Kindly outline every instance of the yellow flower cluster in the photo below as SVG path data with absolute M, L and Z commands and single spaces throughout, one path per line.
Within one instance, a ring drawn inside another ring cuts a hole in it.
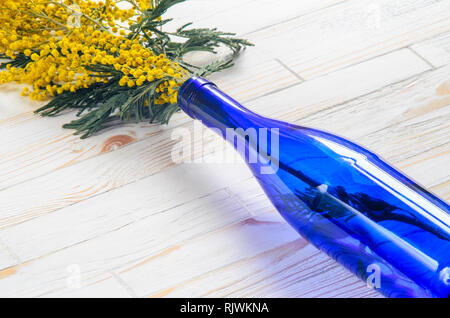
M 29 60 L 25 67 L 7 65 L 7 70 L 0 72 L 0 84 L 14 81 L 31 85 L 31 89 L 25 88 L 22 94 L 28 95 L 33 99 L 41 100 L 68 91 L 75 91 L 81 88 L 86 88 L 95 83 L 108 82 L 114 79 L 118 80 L 120 85 L 130 87 L 143 85 L 160 80 L 161 84 L 157 88 L 158 97 L 155 104 L 176 103 L 177 89 L 185 79 L 186 73 L 183 69 L 162 55 L 157 56 L 149 49 L 142 46 L 139 37 L 127 39 L 127 28 L 121 26 L 120 22 L 139 20 L 139 13 L 151 8 L 152 0 L 138 0 L 128 1 L 134 5 L 127 9 L 120 9 L 114 0 L 109 0 L 96 2 L 85 0 L 47 1 L 19 0 L 1 0 L 0 5 L 0 55 L 17 61 L 21 58 Z

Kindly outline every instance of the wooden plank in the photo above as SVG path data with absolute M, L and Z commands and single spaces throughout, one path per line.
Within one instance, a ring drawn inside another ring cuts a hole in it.
M 115 277 L 109 274 L 105 274 L 88 283 L 78 285 L 74 284 L 73 278 L 67 278 L 68 286 L 67 288 L 56 289 L 50 292 L 44 293 L 38 296 L 49 298 L 53 297 L 62 298 L 129 298 L 135 296 L 129 292 L 128 288 L 120 283 Z
M 257 48 L 251 47 L 242 54 L 233 67 L 222 72 L 214 74 L 208 78 L 224 91 L 237 100 L 243 103 L 299 83 L 302 81 L 278 62 L 263 54 Z
M 177 116 L 173 122 L 168 126 L 151 125 L 147 123 L 133 124 L 128 124 L 104 131 L 100 134 L 84 140 L 80 140 L 79 136 L 74 136 L 72 130 L 65 130 L 61 126 L 74 118 L 74 114 L 66 114 L 61 116 L 49 118 L 41 118 L 31 113 L 21 115 L 20 121 L 17 117 L 1 126 L 1 130 L 4 141 L 4 146 L 0 152 L 0 189 L 4 189 L 23 182 L 78 163 L 105 153 L 116 150 L 128 144 L 141 140 L 147 140 L 149 147 L 159 143 L 164 136 L 170 136 L 171 130 L 189 121 L 186 116 Z
M 396 83 L 413 77 L 430 69 L 428 65 L 416 55 L 408 49 L 403 49 L 347 68 L 316 79 L 307 81 L 300 84 L 246 103 L 247 107 L 264 115 L 269 116 L 274 115 L 278 118 L 292 122 L 296 122 L 305 117 L 326 109 L 331 108 Z M 351 121 L 345 121 L 347 125 L 351 125 Z
M 170 8 L 166 13 L 167 17 L 173 17 L 173 19 L 178 19 L 189 18 L 193 21 L 197 21 L 220 12 L 227 11 L 246 3 L 254 1 L 255 0 L 231 0 L 227 1 L 213 0 L 189 0 L 182 3 L 176 5 Z
M 431 191 L 447 201 L 447 203 L 450 202 L 450 181 L 448 180 L 444 182 L 431 188 Z
M 242 5 L 255 1 L 256 0 L 231 0 L 227 1 L 213 0 L 189 0 L 171 7 L 166 13 L 166 17 L 174 19 L 164 27 L 174 30 L 189 22 L 195 22 L 212 16 L 216 16 L 234 9 Z M 211 25 L 208 27 L 213 27 L 216 25 Z
M 146 296 L 153 297 L 203 297 L 330 297 L 344 295 L 344 297 L 380 297 L 379 293 L 368 288 L 365 284 L 319 251 L 302 239 L 298 239 L 278 247 L 239 261 L 235 262 L 172 286 Z
M 9 246 L 25 261 L 29 261 L 68 247 L 108 234 L 135 223 L 149 224 L 149 230 L 159 229 L 163 232 L 157 231 L 162 237 L 166 236 L 170 228 L 176 231 L 179 223 L 181 232 L 189 221 L 195 222 L 198 218 L 202 222 L 211 221 L 211 224 L 203 224 L 197 231 L 209 231 L 211 226 L 218 221 L 216 212 L 208 210 L 208 205 L 213 202 L 228 211 L 228 215 L 222 215 L 223 222 L 230 222 L 249 215 L 246 211 L 235 211 L 236 203 L 228 208 L 230 200 L 229 194 L 221 189 L 226 186 L 250 178 L 251 174 L 244 165 L 235 165 L 185 164 L 117 189 L 60 210 L 56 213 L 40 217 L 0 231 L 0 237 L 4 239 L 4 243 Z M 205 208 L 205 211 L 197 211 L 195 215 L 191 215 L 191 210 L 195 208 Z M 192 229 L 189 233 L 196 230 Z
M 193 27 L 217 27 L 219 30 L 238 33 L 238 35 L 242 35 L 303 15 L 346 1 L 344 0 L 302 0 L 301 4 L 296 0 L 283 0 L 283 2 L 277 5 L 270 1 L 252 0 L 254 1 L 242 0 L 224 1 L 212 0 L 203 0 L 201 1 L 187 1 L 186 3 L 175 6 L 168 12 L 168 16 L 176 16 L 175 22 L 169 24 L 169 28 L 175 29 L 184 24 L 190 22 L 194 22 Z
M 116 271 L 125 282 L 139 295 L 151 294 L 171 287 L 178 282 L 191 279 L 201 274 L 209 272 L 236 261 L 250 258 L 255 255 L 292 241 L 298 239 L 298 234 L 285 223 L 271 222 L 261 222 L 253 217 L 242 222 L 215 232 L 206 236 L 187 241 L 175 249 L 169 249 L 153 257 L 148 258 L 129 266 L 124 267 Z M 195 268 L 189 265 L 195 263 Z M 143 274 L 152 272 L 152 275 Z M 177 265 L 177 270 L 173 270 Z
M 441 147 L 443 164 L 445 166 L 449 159 L 447 153 L 449 146 L 447 136 L 450 131 L 449 121 L 450 117 L 450 91 L 445 90 L 450 82 L 450 67 L 444 67 L 437 70 L 388 87 L 382 90 L 347 103 L 321 111 L 306 117 L 302 113 L 292 112 L 280 118 L 293 118 L 295 122 L 315 128 L 327 130 L 353 140 L 374 151 L 394 163 L 435 147 Z
M 31 259 L 23 264 L 16 267 L 14 272 L 2 279 L 1 283 L 3 287 L 0 291 L 1 295 L 34 295 L 38 292 L 43 293 L 65 288 L 66 278 L 66 268 L 74 263 L 80 267 L 83 285 L 89 283 L 93 277 L 122 266 L 132 267 L 146 264 L 146 260 L 177 250 L 179 245 L 190 240 L 195 240 L 196 236 L 212 232 L 213 237 L 220 236 L 225 245 L 227 241 L 222 238 L 235 234 L 235 240 L 239 240 L 239 233 L 246 227 L 246 223 L 238 220 L 246 220 L 248 213 L 223 191 L 211 194 L 170 210 L 139 218 L 135 220 L 128 220 L 127 224 L 117 227 L 109 232 L 38 258 Z M 28 241 L 25 245 L 13 244 L 22 256 L 35 254 L 26 247 L 42 245 Z M 35 238 L 46 242 L 44 229 L 34 228 L 37 232 Z M 80 230 L 66 231 L 65 236 L 70 236 Z M 16 240 L 24 240 L 24 235 L 16 235 Z M 228 225 L 232 226 L 230 230 L 226 231 L 221 228 Z M 96 207 L 92 204 L 90 212 L 95 213 Z M 131 210 L 122 207 L 125 214 L 122 218 Z M 58 239 L 62 239 L 61 235 L 57 235 Z M 46 230 L 53 228 L 49 226 Z M 102 217 L 96 220 L 101 221 Z
M 422 41 L 450 30 L 450 3 L 446 1 L 416 0 L 401 0 L 397 1 L 385 0 L 376 1 L 368 0 L 355 0 L 344 2 L 274 26 L 248 35 L 249 39 L 272 56 L 279 59 L 304 79 L 311 79 L 363 61 Z
M 172 147 L 180 141 L 171 138 L 168 132 L 164 135 L 158 135 L 158 139 L 152 139 L 152 144 L 137 142 L 116 151 L 106 153 L 92 161 L 86 160 L 54 172 L 7 189 L 0 192 L 0 198 L 2 214 L 0 218 L 0 229 L 14 224 L 18 224 L 39 216 L 49 213 L 87 199 L 145 178 L 176 164 L 172 160 Z M 194 151 L 200 143 L 202 136 L 197 134 L 194 143 Z M 230 170 L 221 168 L 224 172 Z M 28 193 L 24 198 L 23 193 Z
M 7 270 L 6 269 L 13 266 L 17 264 L 17 262 L 14 258 L 8 251 L 3 244 L 4 243 L 0 243 L 0 280 L 3 272 L 3 274 L 7 272 Z
M 415 180 L 419 180 L 419 183 L 423 185 L 427 188 L 436 188 L 437 194 L 442 196 L 445 200 L 450 200 L 448 192 L 448 182 L 450 179 L 450 172 L 445 167 L 450 167 L 450 145 L 448 143 L 438 147 L 433 148 L 430 150 L 410 157 L 395 164 L 397 167 Z M 447 183 L 447 190 L 443 185 Z
M 313 114 L 301 113 L 296 110 L 301 108 L 296 106 L 292 112 L 281 115 L 300 124 L 331 131 L 337 134 L 344 135 L 348 138 L 356 139 L 366 134 L 368 130 L 375 131 L 381 131 L 385 127 L 390 126 L 443 109 L 446 110 L 450 102 L 450 90 L 445 90 L 450 82 L 450 67 L 444 67 L 408 79 L 388 86 L 345 103 L 335 103 L 339 105 L 320 110 L 314 105 L 307 105 L 315 111 Z M 300 91 L 299 96 L 295 95 L 295 90 L 291 91 L 292 99 L 300 98 Z
M 440 67 L 445 65 L 450 64 L 450 31 L 430 39 L 413 45 L 412 49 L 428 61 L 435 67 Z
M 374 151 L 383 154 L 389 154 L 390 161 L 395 162 L 420 154 L 429 149 L 442 146 L 442 150 L 444 155 L 443 160 L 448 162 L 448 153 L 450 146 L 447 136 L 450 129 L 449 122 L 450 116 L 449 107 L 433 111 L 426 115 L 420 116 L 415 118 L 390 127 L 382 131 L 376 131 L 358 140 Z

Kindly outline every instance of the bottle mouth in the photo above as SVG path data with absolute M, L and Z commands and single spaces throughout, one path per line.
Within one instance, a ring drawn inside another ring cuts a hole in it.
M 195 94 L 198 93 L 201 88 L 206 85 L 216 85 L 211 82 L 201 77 L 195 76 L 185 81 L 180 88 L 178 92 L 177 102 L 179 106 L 186 114 L 195 119 L 190 107 L 191 101 Z

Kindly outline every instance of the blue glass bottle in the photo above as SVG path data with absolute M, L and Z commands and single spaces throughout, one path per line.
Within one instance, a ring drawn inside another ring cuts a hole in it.
M 178 94 L 179 105 L 189 116 L 218 131 L 241 152 L 252 172 L 271 201 L 287 222 L 309 241 L 388 297 L 450 297 L 450 212 L 449 205 L 386 163 L 373 153 L 352 142 L 329 133 L 263 117 L 250 111 L 222 92 L 212 83 L 198 77 L 193 77 L 184 83 Z

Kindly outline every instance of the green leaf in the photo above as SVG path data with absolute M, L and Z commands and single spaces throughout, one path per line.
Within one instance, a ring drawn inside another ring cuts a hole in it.
M 137 122 L 146 120 L 152 123 L 167 124 L 174 113 L 180 110 L 179 105 L 167 103 L 162 105 L 154 104 L 160 95 L 156 90 L 163 82 L 172 78 L 164 78 L 136 87 L 120 86 L 118 82 L 123 74 L 110 65 L 97 64 L 84 67 L 89 70 L 95 72 L 97 77 L 110 79 L 108 83 L 97 83 L 73 92 L 65 92 L 56 96 L 46 105 L 35 111 L 43 116 L 55 116 L 69 109 L 76 109 L 79 118 L 63 126 L 65 128 L 74 129 L 76 134 L 80 134 L 82 138 L 86 138 L 106 127 L 133 120 Z M 140 22 L 130 26 L 131 32 L 128 37 L 134 39 L 140 35 L 145 39 L 141 44 L 150 49 L 157 55 L 162 54 L 185 69 L 192 75 L 206 76 L 233 66 L 234 59 L 243 48 L 253 44 L 243 39 L 235 38 L 233 33 L 221 32 L 214 28 L 190 28 L 192 22 L 179 27 L 175 33 L 163 31 L 163 26 L 173 19 L 156 19 L 162 16 L 170 7 L 187 0 L 159 0 L 155 8 L 147 10 L 142 13 Z M 216 53 L 216 49 L 221 46 L 227 47 L 233 52 L 225 60 L 218 60 L 208 65 L 192 65 L 184 60 L 185 54 L 193 52 L 205 52 Z M 19 56 L 9 64 L 24 67 L 31 60 L 24 56 Z M 153 32 L 153 36 L 147 35 L 147 31 Z

